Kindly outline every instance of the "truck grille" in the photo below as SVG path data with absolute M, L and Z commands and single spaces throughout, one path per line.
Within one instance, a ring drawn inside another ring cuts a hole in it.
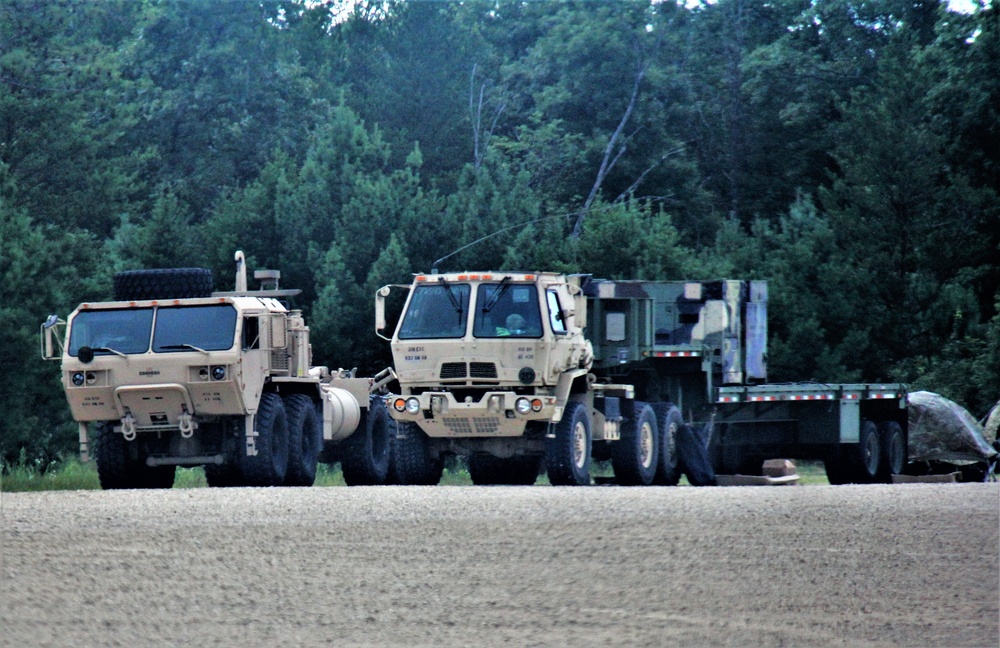
M 467 364 L 460 362 L 455 363 L 443 363 L 440 374 L 440 379 L 456 379 L 465 378 L 467 375 Z
M 487 434 L 498 434 L 500 430 L 500 421 L 496 418 L 475 418 L 471 419 L 456 417 L 446 417 L 441 420 L 450 430 L 453 435 L 460 436 L 470 436 L 474 434 L 480 435 Z
M 479 362 L 472 362 L 470 365 L 470 376 L 473 378 L 497 378 L 498 376 L 496 366 L 494 363 Z
M 288 372 L 290 364 L 288 353 L 282 349 L 272 351 L 271 356 L 271 372 Z

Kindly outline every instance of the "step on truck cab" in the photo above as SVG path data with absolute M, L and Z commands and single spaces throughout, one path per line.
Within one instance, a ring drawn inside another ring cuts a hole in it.
M 308 486 L 314 482 L 318 460 L 333 457 L 343 462 L 345 476 L 355 483 L 384 483 L 388 466 L 388 421 L 381 396 L 373 395 L 382 387 L 372 379 L 353 377 L 353 373 L 312 365 L 308 329 L 300 311 L 289 309 L 285 301 L 300 291 L 280 289 L 278 271 L 258 271 L 254 276 L 262 282 L 261 290 L 248 290 L 244 255 L 238 251 L 235 291 L 214 293 L 210 271 L 199 268 L 130 271 L 116 275 L 114 301 L 81 304 L 64 322 L 53 315 L 41 328 L 42 356 L 62 363 L 61 379 L 72 416 L 79 423 L 80 454 L 85 461 L 94 453 L 102 488 L 159 488 L 172 486 L 176 466 L 203 466 L 210 486 Z
M 676 437 L 686 424 L 706 433 L 711 460 L 717 471 L 759 473 L 765 458 L 823 458 L 835 481 L 882 480 L 905 459 L 905 388 L 900 385 L 766 385 L 767 283 L 760 281 L 606 281 L 580 275 L 494 271 L 417 275 L 410 286 L 385 286 L 376 294 L 376 330 L 390 342 L 400 393 L 389 398 L 391 416 L 399 423 L 394 442 L 393 466 L 401 483 L 437 483 L 444 454 L 466 456 L 474 483 L 532 484 L 543 467 L 554 484 L 590 484 L 591 460 L 610 460 L 618 484 L 677 484 L 681 474 Z M 387 301 L 398 287 L 408 291 L 391 338 L 387 337 Z

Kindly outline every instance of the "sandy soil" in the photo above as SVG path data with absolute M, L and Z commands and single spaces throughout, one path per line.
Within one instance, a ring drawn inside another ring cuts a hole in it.
M 17 493 L 1 495 L 0 645 L 9 646 L 500 646 L 810 646 L 998 646 L 1000 636 L 1000 484 L 709 488 L 412 487 Z

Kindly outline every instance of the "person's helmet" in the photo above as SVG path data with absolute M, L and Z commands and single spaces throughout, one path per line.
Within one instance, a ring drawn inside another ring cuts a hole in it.
M 519 331 L 517 332 L 523 331 L 526 325 L 526 319 L 521 315 L 517 313 L 513 313 L 506 318 L 506 327 L 510 332 Z

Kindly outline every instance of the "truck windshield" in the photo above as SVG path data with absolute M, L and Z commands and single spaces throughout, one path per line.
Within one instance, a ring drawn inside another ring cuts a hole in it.
M 536 285 L 500 284 L 480 284 L 477 291 L 477 306 L 473 331 L 474 336 L 480 338 L 514 337 L 521 338 L 541 338 L 542 328 Z
M 149 347 L 153 313 L 153 308 L 81 311 L 73 318 L 68 352 L 72 356 L 77 356 L 81 347 L 92 347 L 97 355 L 105 355 L 116 352 L 127 354 L 144 353 Z
M 419 285 L 414 291 L 400 326 L 398 335 L 398 339 L 427 339 L 460 338 L 465 335 L 470 289 L 469 284 L 453 284 L 443 280 L 436 285 Z
M 235 308 L 227 304 L 162 308 L 157 311 L 155 330 L 153 336 L 153 351 L 158 353 L 195 350 L 212 351 L 228 350 L 234 345 L 237 314 Z

